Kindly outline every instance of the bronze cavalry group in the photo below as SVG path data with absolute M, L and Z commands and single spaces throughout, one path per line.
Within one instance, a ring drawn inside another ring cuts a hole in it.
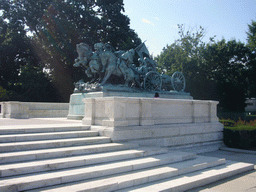
M 157 63 L 150 57 L 147 49 L 144 43 L 143 43 L 134 49 L 131 49 L 127 51 L 115 51 L 109 44 L 97 43 L 94 46 L 94 52 L 88 45 L 84 43 L 79 43 L 76 48 L 78 55 L 74 65 L 76 67 L 82 66 L 85 70 L 86 75 L 91 78 L 90 84 L 97 84 L 102 86 L 108 83 L 112 83 L 110 77 L 113 75 L 122 79 L 123 81 L 120 81 L 120 85 L 123 82 L 124 86 L 141 88 L 148 91 L 169 91 L 172 89 L 176 91 L 184 91 L 185 87 L 185 78 L 181 72 L 176 72 L 171 76 L 163 74 L 159 74 L 157 71 Z M 134 61 L 134 57 L 136 51 L 139 56 L 139 66 L 135 66 Z

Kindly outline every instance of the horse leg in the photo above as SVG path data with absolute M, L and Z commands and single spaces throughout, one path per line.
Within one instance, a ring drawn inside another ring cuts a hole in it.
M 105 75 L 101 83 L 101 85 L 104 85 L 111 75 L 112 73 L 112 71 L 106 71 Z
M 86 71 L 85 69 L 85 73 L 90 79 L 92 77 L 92 73 L 89 67 Z
M 97 78 L 96 74 L 94 73 L 93 72 L 93 77 L 91 81 L 89 82 L 91 83 L 95 83 Z
M 129 83 L 138 84 L 139 86 L 139 80 L 137 75 L 135 75 L 132 69 L 127 69 L 124 74 L 126 75 L 124 75 L 125 77 L 125 85 L 128 86 L 129 86 Z
M 134 75 L 134 79 L 133 80 L 136 87 L 138 86 L 141 87 L 139 77 L 138 75 Z

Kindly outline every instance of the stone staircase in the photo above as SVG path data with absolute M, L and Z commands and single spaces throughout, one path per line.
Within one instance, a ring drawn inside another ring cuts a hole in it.
M 252 164 L 233 162 L 211 157 L 198 156 L 194 153 L 176 151 L 170 152 L 166 148 L 152 147 L 144 147 L 140 146 L 136 143 L 112 143 L 109 137 L 99 136 L 99 132 L 89 130 L 89 127 L 78 125 L 31 125 L 24 127 L 11 126 L 7 127 L 0 127 L 0 191 L 6 192 L 13 191 L 94 191 L 165 191 L 183 191 L 207 184 L 254 168 Z

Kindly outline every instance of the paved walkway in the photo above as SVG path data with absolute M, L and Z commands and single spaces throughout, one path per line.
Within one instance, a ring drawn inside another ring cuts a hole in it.
M 208 185 L 195 189 L 187 191 L 188 192 L 246 192 L 256 192 L 256 151 L 235 150 L 227 148 L 222 149 L 217 151 L 202 153 L 200 155 L 216 157 L 225 158 L 228 160 L 232 160 L 234 161 L 252 163 L 255 165 L 255 170 L 251 171 L 231 177 Z M 80 123 L 83 121 L 75 120 L 69 120 L 65 118 L 42 118 L 20 119 L 16 119 L 0 118 L 0 125 L 5 127 L 10 126 L 42 125 L 59 124 L 70 124 L 74 123 L 75 124 Z
M 203 153 L 199 155 L 210 156 L 215 157 L 226 158 L 226 160 L 231 160 L 241 162 L 245 162 L 254 164 L 254 170 L 225 179 L 199 188 L 187 191 L 188 192 L 256 192 L 256 151 L 236 150 L 234 149 L 224 148 L 218 151 Z

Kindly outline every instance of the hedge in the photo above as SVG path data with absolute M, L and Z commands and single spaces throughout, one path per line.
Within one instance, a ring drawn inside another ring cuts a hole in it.
M 248 122 L 240 120 L 236 122 L 235 122 L 231 120 L 220 120 L 220 122 L 224 124 L 224 129 L 223 133 L 224 137 L 224 144 L 229 147 L 233 148 L 248 149 L 252 147 L 256 147 L 256 120 Z
M 223 131 L 224 139 L 224 144 L 229 147 L 231 148 L 248 149 L 253 148 L 251 147 L 256 147 L 256 130 L 237 130 L 226 128 L 224 128 L 224 133 Z

